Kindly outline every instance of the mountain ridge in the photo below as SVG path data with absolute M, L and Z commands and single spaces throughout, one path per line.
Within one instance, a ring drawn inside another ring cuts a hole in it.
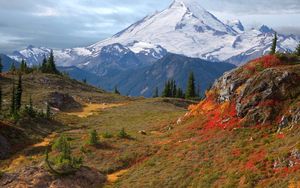
M 176 54 L 181 54 L 190 57 L 196 57 L 207 60 L 214 61 L 225 61 L 236 65 L 240 65 L 267 53 L 272 41 L 275 31 L 264 25 L 256 29 L 245 30 L 243 24 L 239 21 L 225 24 L 209 12 L 202 7 L 200 3 L 194 0 L 175 0 L 169 7 L 152 15 L 147 16 L 109 38 L 86 47 L 58 50 L 55 51 L 57 61 L 60 66 L 78 66 L 82 64 L 90 62 L 97 64 L 97 58 L 103 47 L 114 44 L 119 43 L 133 51 L 137 54 L 141 52 L 148 58 L 157 60 L 162 57 L 165 53 L 159 53 L 165 51 Z M 23 58 L 31 64 L 38 64 L 37 60 L 46 53 L 46 56 L 49 50 L 43 47 L 42 48 L 22 50 L 18 53 L 16 52 L 10 56 L 15 60 L 19 60 Z M 293 51 L 298 42 L 296 37 L 278 34 L 278 49 L 281 51 Z M 147 49 L 152 49 L 157 54 L 146 53 Z M 38 51 L 39 49 L 43 51 L 41 55 Z M 137 43 L 140 48 L 135 48 Z

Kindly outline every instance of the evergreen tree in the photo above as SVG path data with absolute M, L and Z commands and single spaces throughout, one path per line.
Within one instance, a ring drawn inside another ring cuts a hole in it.
M 193 72 L 191 72 L 189 76 L 187 87 L 185 97 L 186 99 L 190 99 L 196 97 L 195 88 L 195 80 Z
M 2 86 L 0 84 L 0 115 L 2 111 Z
M 32 98 L 30 95 L 29 101 L 29 105 L 27 105 L 25 109 L 27 113 L 30 117 L 34 117 L 36 115 L 34 110 L 33 107 Z
M 179 98 L 184 98 L 184 94 L 181 88 L 178 88 L 176 92 L 176 96 L 174 97 Z
M 51 111 L 49 103 L 47 101 L 46 112 L 46 118 L 49 119 L 51 118 Z
M 96 130 L 92 130 L 90 133 L 89 140 L 89 145 L 93 145 L 94 146 L 98 144 L 99 144 L 99 139 L 98 134 Z
M 296 55 L 300 56 L 300 41 L 296 49 Z
M 277 39 L 277 34 L 275 31 L 275 34 L 271 48 L 270 54 L 272 55 L 276 53 L 277 41 L 278 37 Z
M 115 86 L 114 93 L 120 95 L 120 93 L 117 87 L 118 86 Z
M 177 86 L 175 80 L 171 79 L 172 80 L 168 80 L 165 84 L 165 85 L 164 89 L 162 93 L 162 97 L 172 97 L 170 98 L 176 97 L 177 90 Z
M 23 91 L 22 88 L 22 78 L 21 74 L 19 74 L 17 88 L 16 87 L 15 100 L 15 107 L 16 111 L 19 111 L 21 107 L 22 91 Z
M 171 97 L 175 97 L 176 96 L 177 88 L 175 80 L 172 80 L 171 94 Z
M 126 133 L 125 128 L 122 128 L 119 133 L 118 136 L 120 138 L 130 138 L 130 136 Z
M 165 84 L 165 85 L 164 89 L 162 93 L 162 97 L 170 97 L 170 81 L 168 80 Z
M 0 75 L 2 72 L 3 68 L 1 56 L 0 58 Z
M 71 159 L 71 147 L 67 139 L 68 138 L 64 138 L 63 140 L 62 147 L 62 151 L 61 151 L 59 159 L 60 159 L 60 162 L 62 162 L 66 160 L 66 161 L 70 161 Z
M 55 74 L 59 74 L 59 72 L 56 67 L 54 57 L 53 50 L 51 50 L 50 55 L 48 59 L 47 65 L 48 73 Z
M 156 87 L 155 90 L 153 97 L 154 98 L 160 97 L 159 96 L 159 94 L 158 87 Z
M 20 72 L 26 73 L 27 71 L 27 63 L 23 60 L 25 59 L 22 59 L 20 67 Z
M 9 71 L 11 72 L 15 72 L 16 70 L 16 68 L 14 62 L 11 64 L 11 66 Z
M 47 60 L 45 54 L 43 60 L 41 67 L 40 65 L 40 70 L 42 73 L 46 73 L 47 71 Z
M 10 114 L 11 115 L 15 115 L 16 114 L 15 99 L 15 94 L 16 96 L 15 91 L 15 85 L 13 80 L 12 94 L 11 99 Z
M 87 83 L 87 79 L 85 78 L 81 81 L 86 84 Z

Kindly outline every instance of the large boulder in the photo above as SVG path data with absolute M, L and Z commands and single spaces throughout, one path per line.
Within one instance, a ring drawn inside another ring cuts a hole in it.
M 242 67 L 236 69 L 226 73 L 213 84 L 212 91 L 216 92 L 215 101 L 218 103 L 230 102 L 230 103 L 234 102 L 236 106 L 236 116 L 244 120 L 245 125 L 253 125 L 271 123 L 275 122 L 279 123 L 279 127 L 285 127 L 291 124 L 296 125 L 299 121 L 300 117 L 298 108 L 292 108 L 285 111 L 289 112 L 283 112 L 284 105 L 288 103 L 292 103 L 296 106 L 299 105 L 300 87 L 300 65 L 295 64 L 291 65 L 285 64 L 274 57 L 272 57 L 273 64 L 269 65 L 267 60 L 271 57 L 265 57 L 253 62 L 251 62 Z M 280 123 L 279 121 L 284 115 L 285 117 Z
M 48 102 L 50 106 L 58 109 L 62 111 L 65 111 L 74 109 L 81 108 L 81 104 L 74 100 L 74 98 L 68 94 L 65 93 L 53 92 L 49 94 L 48 98 Z

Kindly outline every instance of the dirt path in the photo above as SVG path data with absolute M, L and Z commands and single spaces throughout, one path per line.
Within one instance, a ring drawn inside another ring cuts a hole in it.
M 119 171 L 118 171 L 111 174 L 108 174 L 107 177 L 107 182 L 111 184 L 116 182 L 119 178 L 125 174 L 129 169 L 124 169 Z
M 87 104 L 83 104 L 83 107 L 81 111 L 75 112 L 70 112 L 66 114 L 71 115 L 75 115 L 82 118 L 85 118 L 89 116 L 93 115 L 93 113 L 99 110 L 109 108 L 117 107 L 125 105 L 125 103 L 109 104 L 104 103 L 102 104 L 91 104 L 85 103 Z
M 36 144 L 30 146 L 26 148 L 18 154 L 14 155 L 16 156 L 11 157 L 11 160 L 9 164 L 5 169 L 5 170 L 10 171 L 17 168 L 30 161 L 36 159 L 40 157 L 40 154 L 33 155 L 29 158 L 24 154 L 29 151 L 33 151 L 36 148 L 40 148 L 48 146 L 53 139 L 57 136 L 57 133 L 55 132 L 51 134 L 43 139 L 44 140 Z

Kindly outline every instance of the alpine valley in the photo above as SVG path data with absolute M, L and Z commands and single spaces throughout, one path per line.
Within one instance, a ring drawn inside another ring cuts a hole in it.
M 247 31 L 239 20 L 229 21 L 224 23 L 202 7 L 198 1 L 194 0 L 175 0 L 168 8 L 162 11 L 146 17 L 138 21 L 122 31 L 107 39 L 86 47 L 82 47 L 67 49 L 58 49 L 54 50 L 55 57 L 57 65 L 61 67 L 61 70 L 68 72 L 74 79 L 86 79 L 90 84 L 107 90 L 111 90 L 116 86 L 120 89 L 121 93 L 132 96 L 138 96 L 142 95 L 147 97 L 152 96 L 156 85 L 162 92 L 164 82 L 168 79 L 173 79 L 180 84 L 179 86 L 185 89 L 186 85 L 181 78 L 187 78 L 189 73 L 193 70 L 196 75 L 201 75 L 201 79 L 196 77 L 196 82 L 202 92 L 226 71 L 230 70 L 247 62 L 268 53 L 274 37 L 274 30 L 264 25 L 259 28 L 253 28 Z M 19 61 L 23 59 L 31 65 L 37 65 L 41 63 L 44 56 L 49 54 L 51 49 L 44 47 L 39 47 L 29 46 L 25 49 L 20 51 L 16 51 L 8 55 L 11 59 Z M 279 33 L 278 38 L 277 49 L 280 51 L 285 51 L 289 52 L 295 49 L 297 45 L 298 38 L 294 35 L 286 36 Z M 181 63 L 170 63 L 175 56 L 180 57 Z M 142 72 L 145 77 L 133 74 L 136 72 Z M 164 73 L 163 77 L 159 78 L 154 75 L 160 73 Z M 130 77 L 130 81 L 124 85 L 124 79 Z M 202 65 L 196 69 L 193 68 L 198 63 Z

